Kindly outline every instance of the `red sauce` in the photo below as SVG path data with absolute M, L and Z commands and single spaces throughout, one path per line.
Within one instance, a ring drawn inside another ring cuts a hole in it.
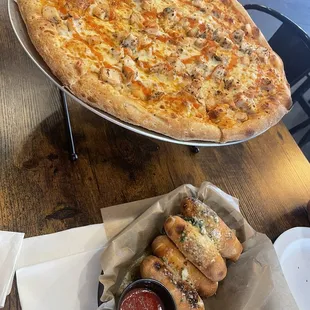
M 134 289 L 127 293 L 124 298 L 121 304 L 120 310 L 164 310 L 164 308 L 160 299 L 155 293 L 149 290 L 141 288 L 137 288 L 139 289 Z

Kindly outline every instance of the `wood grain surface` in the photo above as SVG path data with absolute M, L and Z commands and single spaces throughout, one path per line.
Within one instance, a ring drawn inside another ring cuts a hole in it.
M 239 198 L 242 212 L 252 226 L 257 230 L 265 233 L 273 240 L 286 230 L 295 226 L 309 226 L 305 207 L 310 197 L 310 169 L 309 164 L 283 124 L 278 125 L 259 137 L 249 142 L 239 145 L 216 148 L 203 148 L 199 154 L 193 154 L 188 147 L 164 143 L 140 136 L 107 122 L 69 99 L 69 105 L 79 160 L 73 164 L 69 161 L 61 106 L 58 91 L 28 58 L 15 37 L 9 23 L 6 8 L 6 1 L 0 0 L 0 121 L 0 229 L 25 232 L 27 237 L 50 233 L 74 227 L 102 222 L 100 208 L 166 193 L 187 182 L 197 186 L 205 180 L 211 181 L 228 193 Z M 4 310 L 21 309 L 18 300 L 15 283 Z

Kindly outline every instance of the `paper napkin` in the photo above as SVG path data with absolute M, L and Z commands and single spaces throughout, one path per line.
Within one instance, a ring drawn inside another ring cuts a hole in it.
M 18 290 L 21 304 L 23 310 L 95 310 L 98 306 L 98 278 L 101 272 L 100 257 L 107 241 L 103 223 L 64 231 L 58 233 L 25 239 L 18 263 L 18 269 L 16 273 Z
M 6 296 L 10 293 L 11 287 L 15 272 L 16 264 L 21 248 L 24 236 L 24 234 L 22 233 L 9 232 L 5 231 L 0 231 L 0 292 L 0 308 L 4 307 Z

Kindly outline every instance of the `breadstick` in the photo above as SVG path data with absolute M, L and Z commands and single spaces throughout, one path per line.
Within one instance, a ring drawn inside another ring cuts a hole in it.
M 225 258 L 227 258 L 233 261 L 237 261 L 242 253 L 243 248 L 241 244 L 233 232 L 213 210 L 208 206 L 199 200 L 194 198 L 185 198 L 181 206 L 181 212 L 184 216 L 186 220 L 191 222 L 195 226 L 197 226 L 202 234 L 212 239 L 221 255 Z
M 227 271 L 226 264 L 211 239 L 206 236 L 202 236 L 196 227 L 195 227 L 178 216 L 169 216 L 164 225 L 165 230 L 168 236 L 189 261 L 195 265 L 206 277 L 215 282 L 217 282 L 225 278 Z
M 209 297 L 215 294 L 218 287 L 218 283 L 210 280 L 203 275 L 191 262 L 187 260 L 184 256 L 169 239 L 167 236 L 161 235 L 163 236 L 159 236 L 153 241 L 152 246 L 153 253 L 158 257 L 162 259 L 170 268 L 182 278 L 182 280 L 187 281 L 196 289 L 201 297 Z
M 160 282 L 168 289 L 172 296 L 176 304 L 177 310 L 205 310 L 204 305 L 200 297 L 195 289 L 191 287 L 188 283 L 184 281 L 175 274 L 166 266 L 162 260 L 154 256 L 147 256 L 142 262 L 140 266 L 140 273 L 143 278 L 149 278 L 154 279 Z

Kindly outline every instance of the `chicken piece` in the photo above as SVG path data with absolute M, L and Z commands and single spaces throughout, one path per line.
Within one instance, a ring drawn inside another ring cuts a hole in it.
M 126 57 L 123 60 L 123 67 L 122 71 L 128 83 L 129 82 L 130 82 L 137 79 L 138 77 L 138 69 L 136 68 L 136 64 L 132 59 L 132 58 L 128 56 L 124 56 Z
M 58 23 L 56 27 L 59 34 L 59 35 L 67 37 L 71 35 L 70 34 L 67 24 L 63 23 Z
M 192 4 L 196 7 L 200 9 L 206 9 L 206 5 L 207 6 L 204 0 L 192 0 Z
M 114 86 L 119 85 L 122 83 L 122 77 L 120 73 L 120 72 L 115 69 L 102 67 L 99 72 L 99 79 L 110 84 Z
M 229 79 L 224 79 L 224 89 L 226 90 L 230 90 L 234 85 L 234 79 L 232 78 L 227 78 Z
M 169 72 L 174 68 L 168 63 L 160 63 L 158 64 L 157 64 L 150 68 L 150 72 L 153 73 L 167 74 Z
M 212 38 L 213 40 L 219 43 L 224 40 L 225 36 L 224 38 L 224 34 L 217 29 L 213 31 Z
M 212 78 L 217 81 L 219 81 L 223 80 L 226 74 L 226 71 L 224 66 L 220 65 L 218 65 L 214 70 L 212 74 Z
M 272 81 L 268 78 L 262 78 L 261 81 L 261 89 L 264 90 L 268 91 L 269 92 L 275 88 L 275 87 L 272 83 Z
M 168 7 L 163 10 L 163 16 L 169 20 L 171 21 L 175 21 L 177 18 L 177 11 L 176 9 L 171 7 Z
M 111 53 L 114 58 L 118 60 L 122 59 L 124 56 L 124 50 L 121 46 L 120 48 L 111 48 Z
M 247 43 L 246 42 L 242 42 L 240 47 L 240 51 L 244 53 L 244 54 L 251 55 L 253 51 L 253 47 Z
M 200 92 L 202 85 L 202 80 L 200 79 L 193 79 L 193 81 L 184 88 L 184 91 L 192 95 L 197 98 L 200 98 Z
M 229 39 L 225 37 L 224 39 L 220 41 L 220 45 L 225 49 L 231 49 L 231 48 L 233 44 L 233 42 Z
M 249 56 L 247 55 L 244 56 L 239 58 L 241 63 L 246 66 L 250 65 L 250 63 L 251 61 Z
M 137 67 L 136 66 L 136 63 L 135 62 L 130 56 L 126 55 L 123 60 L 123 65 L 126 66 L 133 68 Z
M 248 120 L 248 116 L 247 115 L 245 112 L 236 112 L 235 114 L 235 118 L 240 121 L 243 122 L 247 120 Z
M 130 33 L 122 42 L 122 44 L 121 42 L 122 47 L 131 49 L 132 50 L 136 48 L 138 43 L 138 41 L 137 37 Z
M 152 11 L 154 8 L 154 1 L 152 0 L 141 0 L 141 8 L 144 10 L 148 11 Z
M 213 54 L 212 56 L 213 60 L 217 61 L 218 62 L 222 62 L 223 61 L 223 57 L 216 54 Z
M 240 109 L 245 112 L 250 113 L 255 113 L 256 109 L 256 105 L 254 99 L 252 98 L 250 98 L 242 94 L 241 94 L 238 99 L 235 103 L 236 107 Z
M 137 12 L 134 11 L 131 15 L 129 19 L 130 26 L 131 25 L 137 25 L 142 27 L 143 23 L 145 20 L 141 14 Z
M 187 32 L 187 34 L 190 38 L 191 37 L 197 37 L 198 35 L 199 29 L 197 26 L 192 28 Z
M 137 67 L 136 69 L 136 64 L 132 59 L 132 58 L 128 56 L 125 56 L 124 60 L 123 58 L 123 73 L 128 83 L 137 79 L 139 74 Z
M 58 24 L 62 21 L 58 12 L 56 8 L 51 6 L 45 6 L 42 11 L 42 16 L 49 21 L 54 24 Z
M 208 67 L 206 63 L 204 62 L 198 62 L 196 66 L 194 68 L 192 72 L 192 76 L 199 79 L 202 78 L 206 78 L 208 74 Z
M 191 29 L 189 20 L 187 19 L 189 18 L 185 18 L 185 17 L 181 19 L 178 23 L 185 31 L 189 31 Z
M 110 13 L 110 9 L 108 4 L 105 4 L 101 3 L 97 5 L 93 8 L 92 14 L 96 17 L 102 20 L 109 19 Z
M 234 31 L 233 34 L 233 39 L 235 43 L 240 44 L 241 44 L 244 38 L 245 34 L 245 32 L 241 29 Z
M 213 40 L 220 44 L 223 48 L 228 49 L 230 49 L 232 47 L 233 43 L 229 38 L 225 37 L 224 33 L 220 32 L 217 28 L 214 32 L 213 30 Z
M 250 24 L 246 24 L 244 27 L 244 30 L 246 34 L 252 35 L 252 28 Z
M 130 67 L 124 65 L 122 69 L 122 71 L 125 77 L 127 82 L 131 82 L 137 79 L 138 77 L 138 72 L 137 70 Z
M 175 62 L 173 62 L 174 69 L 175 73 L 180 75 L 184 74 L 184 73 L 186 69 L 186 67 L 180 59 L 176 59 Z
M 139 42 L 139 46 L 142 47 L 147 46 L 152 43 L 152 40 L 145 34 L 141 34 L 143 35 L 139 36 L 138 40 Z
M 258 57 L 262 62 L 266 63 L 270 55 L 270 53 L 268 49 L 264 47 L 260 47 L 256 49 L 256 53 Z
M 130 84 L 129 84 L 131 91 L 132 95 L 142 100 L 148 100 L 149 97 L 152 91 L 152 90 L 148 88 L 140 81 L 134 81 Z
M 148 34 L 155 35 L 160 35 L 162 34 L 160 30 L 159 26 L 156 22 L 151 22 L 144 26 L 146 26 L 145 30 Z
M 195 40 L 194 44 L 196 47 L 201 48 L 205 46 L 207 41 L 205 41 L 207 40 L 203 38 L 199 38 Z

